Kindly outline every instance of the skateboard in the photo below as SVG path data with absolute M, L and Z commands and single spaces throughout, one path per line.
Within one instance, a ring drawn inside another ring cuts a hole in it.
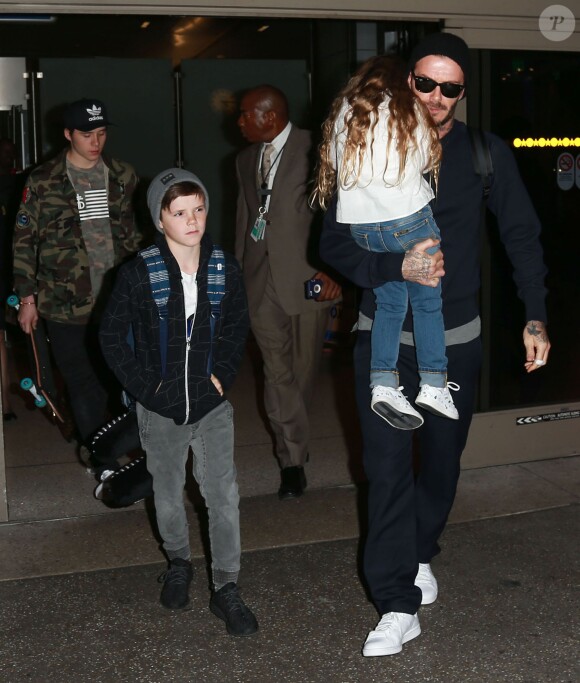
M 36 329 L 26 335 L 33 376 L 24 378 L 20 383 L 22 389 L 32 394 L 35 406 L 48 409 L 52 417 L 57 423 L 63 435 L 68 442 L 72 439 L 73 429 L 70 419 L 64 410 L 59 400 L 52 369 L 48 339 L 43 321 L 39 317 Z M 17 310 L 19 309 L 19 301 L 17 295 L 11 295 L 7 300 L 8 305 Z

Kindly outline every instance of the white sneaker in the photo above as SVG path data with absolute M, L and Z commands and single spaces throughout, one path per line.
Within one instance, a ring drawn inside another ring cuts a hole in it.
M 437 599 L 438 593 L 438 583 L 430 568 L 430 564 L 423 564 L 419 563 L 417 575 L 414 584 L 421 589 L 422 595 L 422 599 L 421 604 L 424 605 L 432 604 Z
M 371 406 L 372 410 L 389 423 L 393 427 L 404 430 L 411 430 L 420 427 L 424 421 L 422 417 L 411 405 L 402 393 L 403 386 L 396 389 L 391 387 L 375 386 L 372 390 L 372 395 Z
M 401 652 L 403 644 L 415 638 L 420 635 L 421 630 L 417 614 L 413 615 L 396 612 L 389 612 L 382 617 L 375 629 L 369 633 L 362 649 L 362 653 L 364 657 L 392 655 Z
M 448 382 L 445 388 L 434 387 L 426 384 L 422 385 L 416 400 L 415 404 L 437 415 L 456 420 L 460 418 L 449 391 L 450 390 L 457 391 L 461 388 L 456 383 Z
M 94 491 L 94 497 L 99 500 L 102 500 L 103 492 L 103 486 L 105 482 L 108 478 L 114 474 L 114 470 L 104 470 L 100 476 L 100 482 L 97 486 Z

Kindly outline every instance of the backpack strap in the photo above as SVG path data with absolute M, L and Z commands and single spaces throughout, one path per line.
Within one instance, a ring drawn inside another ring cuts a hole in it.
M 214 245 L 210 258 L 208 266 L 208 287 L 207 292 L 211 307 L 211 316 L 214 321 L 218 321 L 221 313 L 221 301 L 225 293 L 225 258 L 223 250 Z
M 154 245 L 139 252 L 147 267 L 152 294 L 158 308 L 160 327 L 160 340 L 162 377 L 165 373 L 168 341 L 168 300 L 170 292 L 169 277 L 165 263 L 157 246 Z M 210 329 L 211 333 L 210 352 L 208 356 L 208 374 L 211 374 L 212 360 L 212 349 L 216 325 L 221 315 L 221 301 L 225 293 L 225 255 L 221 248 L 214 246 L 208 263 L 208 282 L 207 291 L 210 304 Z
M 210 329 L 211 333 L 210 350 L 208 357 L 208 374 L 211 374 L 213 343 L 216 325 L 220 318 L 221 314 L 221 301 L 225 293 L 225 258 L 223 250 L 214 244 L 209 261 L 208 268 L 208 279 L 207 292 L 211 307 L 210 316 Z
M 165 374 L 168 339 L 168 301 L 170 292 L 169 277 L 165 263 L 157 246 L 154 245 L 139 252 L 147 267 L 152 294 L 158 309 L 160 328 L 160 342 L 161 356 L 162 378 Z
M 482 130 L 467 126 L 471 147 L 475 173 L 481 177 L 483 186 L 483 197 L 486 201 L 489 195 L 494 171 L 490 148 Z
M 474 172 L 480 176 L 483 187 L 483 199 L 480 210 L 481 232 L 481 248 L 483 253 L 489 254 L 489 246 L 486 228 L 487 209 L 486 204 L 490 191 L 494 171 L 490 148 L 487 140 L 481 130 L 467 126 L 472 154 Z M 481 314 L 484 319 L 491 315 L 491 295 L 489 284 L 484 281 L 480 292 L 481 300 Z M 487 377 L 486 367 L 489 363 L 488 359 L 484 357 L 483 362 L 482 381 L 479 388 L 479 397 L 481 406 L 489 408 L 489 388 L 486 384 L 485 378 Z M 482 332 L 484 348 L 489 340 L 489 332 L 484 325 Z M 487 257 L 483 256 L 484 262 Z

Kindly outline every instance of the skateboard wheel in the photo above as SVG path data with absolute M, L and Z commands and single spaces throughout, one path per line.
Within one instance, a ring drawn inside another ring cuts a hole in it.
M 18 296 L 14 294 L 8 297 L 6 301 L 8 305 L 14 308 L 18 307 L 19 301 Z
M 38 392 L 31 378 L 24 378 L 20 383 L 21 388 L 26 391 L 28 391 L 33 395 L 34 399 L 34 403 L 36 407 L 41 408 L 46 407 L 47 403 L 46 399 L 41 395 Z

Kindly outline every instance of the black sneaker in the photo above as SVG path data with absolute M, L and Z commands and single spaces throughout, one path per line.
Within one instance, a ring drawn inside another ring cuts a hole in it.
M 177 558 L 170 561 L 169 569 L 160 576 L 158 581 L 163 582 L 163 586 L 160 597 L 160 601 L 163 606 L 168 609 L 184 609 L 188 606 L 190 601 L 188 593 L 193 574 L 192 569 L 191 562 L 182 558 Z
M 239 636 L 246 636 L 254 634 L 258 629 L 258 622 L 253 614 L 240 597 L 238 588 L 235 583 L 229 582 L 220 589 L 212 594 L 210 601 L 210 611 L 225 622 L 227 631 L 230 635 Z

